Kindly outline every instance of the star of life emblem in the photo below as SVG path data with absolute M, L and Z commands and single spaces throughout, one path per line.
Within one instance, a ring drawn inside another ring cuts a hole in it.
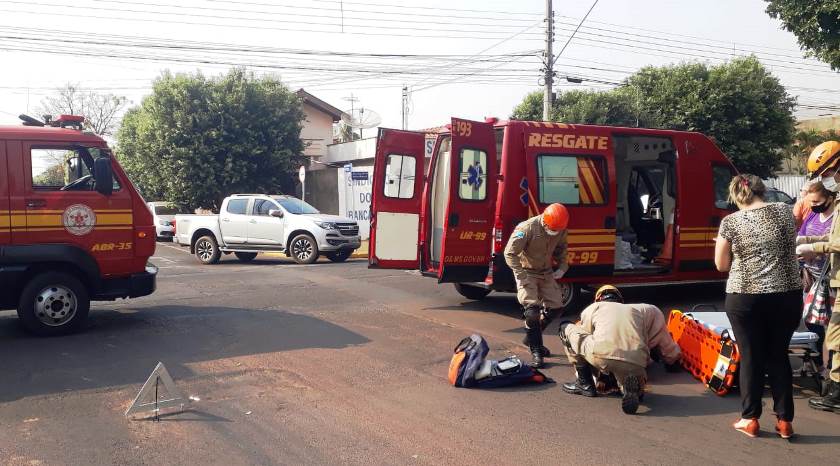
M 94 229 L 96 222 L 96 213 L 89 207 L 82 204 L 74 204 L 65 209 L 62 217 L 64 226 L 67 231 L 72 234 L 78 236 L 86 235 Z

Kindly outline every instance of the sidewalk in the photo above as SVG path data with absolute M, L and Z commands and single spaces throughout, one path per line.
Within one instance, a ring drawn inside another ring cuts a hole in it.
M 349 257 L 354 258 L 367 258 L 368 254 L 368 248 L 369 240 L 363 240 L 359 249 L 355 250 L 353 254 Z M 286 257 L 285 253 L 277 252 L 264 252 L 263 255 L 269 257 L 279 257 L 284 258 Z
M 351 256 L 351 258 L 366 258 L 368 255 L 369 240 L 363 240 L 359 249 L 356 250 Z

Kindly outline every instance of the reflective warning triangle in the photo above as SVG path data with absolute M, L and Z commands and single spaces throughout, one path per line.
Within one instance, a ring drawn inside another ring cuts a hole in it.
M 147 412 L 157 414 L 163 409 L 178 407 L 182 409 L 190 401 L 176 388 L 172 378 L 165 367 L 162 362 L 159 362 L 143 386 L 132 404 L 125 413 L 125 416 L 130 416 L 134 414 Z

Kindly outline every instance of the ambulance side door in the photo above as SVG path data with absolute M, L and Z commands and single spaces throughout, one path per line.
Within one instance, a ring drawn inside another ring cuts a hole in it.
M 419 237 L 421 202 L 424 179 L 425 133 L 379 128 L 374 166 L 371 208 L 371 227 L 368 259 L 370 268 L 397 269 L 415 269 L 419 267 Z
M 613 276 L 615 263 L 616 223 L 616 178 L 611 134 L 603 129 L 589 129 L 585 132 L 560 123 L 545 123 L 549 128 L 537 128 L 526 134 L 527 172 L 530 198 L 535 202 L 529 209 L 532 215 L 542 211 L 552 203 L 561 203 L 568 209 L 569 215 L 567 261 L 571 268 L 563 277 L 583 282 Z
M 452 118 L 452 133 L 450 167 L 449 201 L 445 221 L 440 262 L 438 273 L 439 282 L 483 282 L 486 278 L 490 268 L 495 203 L 498 184 L 498 170 L 496 152 L 496 139 L 492 124 Z
M 722 218 L 733 212 L 734 206 L 728 202 L 728 186 L 733 176 L 737 174 L 736 170 L 715 145 L 705 136 L 689 133 L 678 136 L 675 141 L 678 153 L 678 188 L 681 205 L 686 207 L 679 209 L 677 222 L 676 255 L 677 271 L 681 273 L 705 273 L 711 278 L 721 275 L 716 271 L 714 261 L 714 239 L 717 235 Z

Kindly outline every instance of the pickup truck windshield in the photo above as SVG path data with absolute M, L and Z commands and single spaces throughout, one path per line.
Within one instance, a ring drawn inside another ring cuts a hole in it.
M 285 210 L 292 214 L 319 214 L 320 212 L 312 206 L 298 198 L 279 197 L 274 199 L 280 203 Z

